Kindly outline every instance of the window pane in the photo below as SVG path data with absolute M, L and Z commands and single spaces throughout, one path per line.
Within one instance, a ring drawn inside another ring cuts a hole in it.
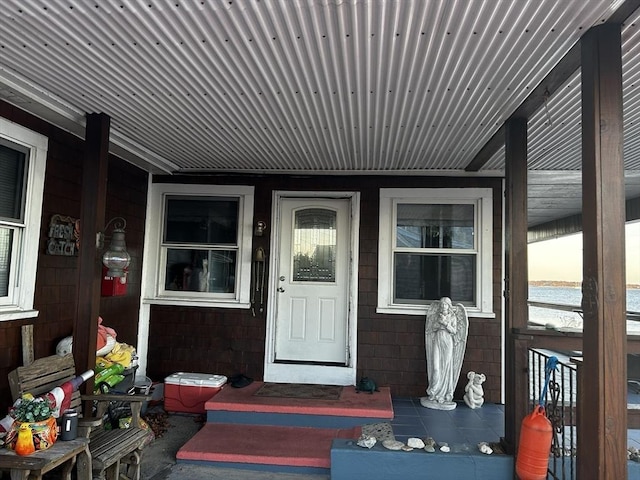
M 13 236 L 13 231 L 6 228 L 0 228 L 0 297 L 8 297 L 10 267 L 11 263 L 11 252 Z
M 293 273 L 292 277 L 294 281 L 325 282 L 335 282 L 336 234 L 336 211 L 316 208 L 310 208 L 295 212 L 293 239 L 294 244 L 292 249 L 293 261 Z
M 236 245 L 238 240 L 238 219 L 239 199 L 226 197 L 208 197 L 193 199 L 187 199 L 174 197 L 167 200 L 167 214 L 165 234 L 165 242 L 172 243 L 183 243 Z
M 474 249 L 474 204 L 397 204 L 396 246 L 410 248 L 441 248 Z
M 24 184 L 24 173 L 26 162 L 26 155 L 21 152 L 0 144 L 0 217 L 12 219 L 22 219 L 22 203 Z
M 165 290 L 218 293 L 234 293 L 235 289 L 236 265 L 237 252 L 230 250 L 205 250 L 183 249 L 167 249 L 167 260 Z
M 395 253 L 394 258 L 394 303 L 422 303 L 427 304 L 444 296 L 449 297 L 455 302 L 471 305 L 475 305 L 475 282 L 476 274 L 475 269 L 476 255 L 426 255 L 403 253 Z

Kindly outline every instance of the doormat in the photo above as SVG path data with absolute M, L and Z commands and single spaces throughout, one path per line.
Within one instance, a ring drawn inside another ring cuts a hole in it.
M 300 384 L 270 383 L 265 383 L 253 394 L 256 396 L 310 399 L 333 400 L 338 400 L 342 390 L 342 386 L 324 385 Z

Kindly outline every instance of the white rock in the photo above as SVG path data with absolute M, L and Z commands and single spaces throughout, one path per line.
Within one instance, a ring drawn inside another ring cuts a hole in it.
M 425 444 L 423 440 L 419 438 L 412 437 L 407 440 L 407 445 L 410 447 L 419 449 L 423 449 L 425 446 Z
M 440 447 L 440 451 L 444 453 L 448 453 L 451 450 L 447 443 L 442 443 Z
M 404 443 L 396 440 L 391 439 L 387 439 L 382 442 L 382 445 L 386 448 L 390 450 L 400 450 L 404 447 Z
M 479 450 L 481 453 L 489 455 L 493 453 L 493 451 L 487 442 L 480 442 L 478 445 Z
M 364 435 L 365 434 L 361 435 L 357 442 L 357 445 L 364 448 L 371 448 L 377 443 L 377 439 L 374 436 Z

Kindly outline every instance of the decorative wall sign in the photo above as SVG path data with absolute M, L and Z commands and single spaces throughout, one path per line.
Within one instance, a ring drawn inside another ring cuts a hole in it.
M 50 221 L 48 235 L 49 239 L 47 243 L 47 254 L 53 255 L 76 256 L 79 249 L 79 236 L 80 232 L 79 219 L 75 219 L 71 217 L 54 214 Z

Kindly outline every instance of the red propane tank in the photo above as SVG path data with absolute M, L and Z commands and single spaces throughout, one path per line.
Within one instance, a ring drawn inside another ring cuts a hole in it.
M 552 426 L 545 414 L 545 410 L 543 406 L 538 405 L 531 414 L 524 418 L 522 422 L 516 464 L 516 472 L 520 480 L 546 480 L 552 439 Z

